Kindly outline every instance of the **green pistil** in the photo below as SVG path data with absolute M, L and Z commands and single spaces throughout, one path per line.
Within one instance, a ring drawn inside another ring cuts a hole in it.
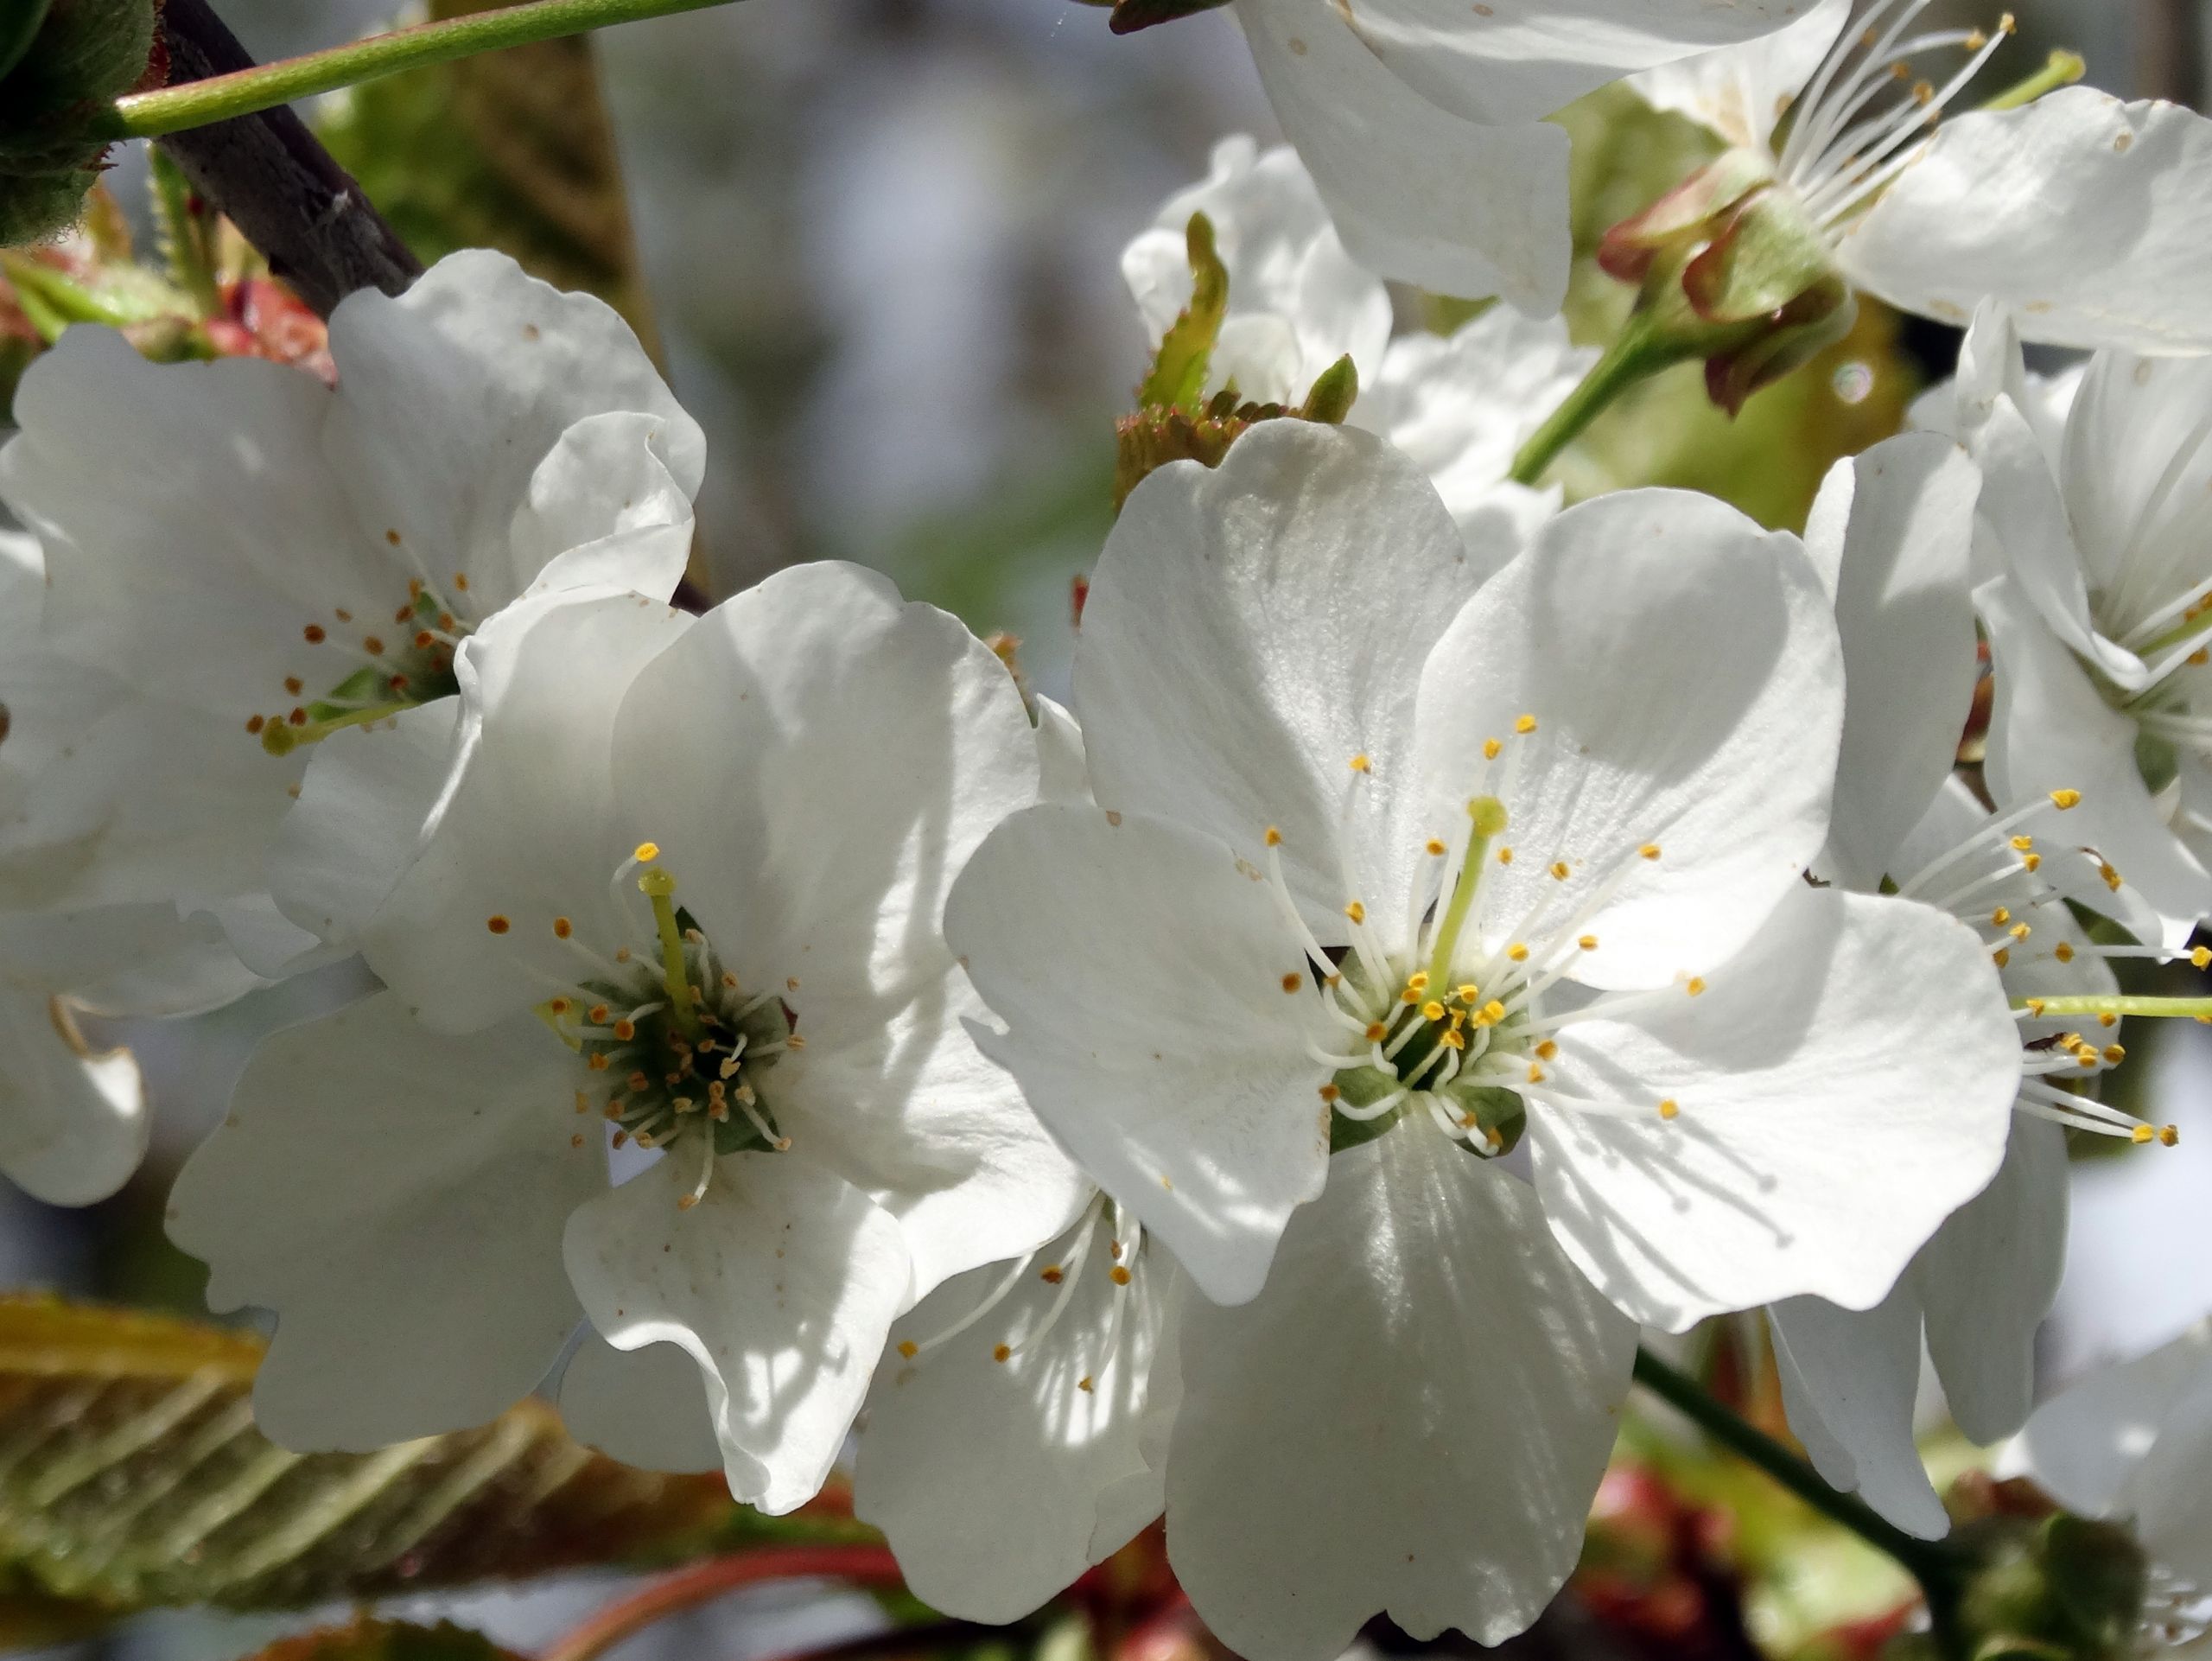
M 348 727 L 368 724 L 416 707 L 413 700 L 397 700 L 354 710 L 341 710 L 317 718 L 315 710 L 331 707 L 324 703 L 308 707 L 309 720 L 297 725 L 286 721 L 272 721 L 264 727 L 260 735 L 263 749 L 271 756 L 285 756 L 302 745 L 317 743 L 334 732 Z
M 1495 796 L 1480 796 L 1471 799 L 1466 807 L 1471 823 L 1469 844 L 1446 912 L 1440 926 L 1427 971 L 1430 984 L 1440 988 L 1448 983 L 1453 954 L 1482 878 L 1483 867 L 1490 842 L 1506 829 L 1510 819 L 1503 804 Z
M 639 890 L 649 899 L 660 949 L 663 983 L 673 1022 L 687 1039 L 695 1042 L 703 1034 L 690 982 L 682 933 L 672 900 L 676 886 L 674 879 L 658 866 L 645 872 L 638 878 Z
M 2044 69 L 2002 92 L 1980 107 L 1986 111 L 2002 111 L 2020 108 L 2057 89 L 2080 81 L 2086 73 L 2086 61 L 2080 54 L 2063 49 L 2052 50 Z
M 2120 1016 L 2185 1018 L 2212 1023 L 2212 999 L 2129 996 L 2069 996 L 2017 999 L 2012 1006 L 2037 1018 L 2111 1015 Z

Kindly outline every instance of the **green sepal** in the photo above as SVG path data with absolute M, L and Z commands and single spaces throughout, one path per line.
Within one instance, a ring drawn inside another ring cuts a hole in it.
M 0 0 L 0 245 L 15 246 L 45 239 L 74 224 L 105 162 L 105 143 L 88 135 L 89 123 L 107 104 L 145 80 L 156 52 L 155 0 Z
M 1229 277 L 1217 253 L 1214 228 L 1205 213 L 1193 213 L 1186 227 L 1186 250 L 1193 282 L 1192 298 L 1163 336 L 1148 373 L 1136 391 L 1140 408 L 1171 407 L 1196 410 L 1200 402 L 1228 302 Z
M 1342 1103 L 1356 1108 L 1364 1108 L 1401 1087 L 1395 1072 L 1367 1066 L 1342 1070 L 1332 1079 Z M 1402 1107 L 1372 1119 L 1353 1119 L 1332 1108 L 1330 1117 L 1330 1152 L 1334 1155 L 1376 1140 L 1397 1123 L 1403 1112 Z
M 51 0 L 0 0 L 0 80 L 4 80 L 27 55 L 49 11 Z
M 1600 239 L 1597 252 L 1598 264 L 1609 274 L 1625 282 L 1641 283 L 1659 251 L 1679 244 L 1704 240 L 1738 202 L 1771 181 L 1772 173 L 1764 160 L 1748 150 L 1730 150 L 1639 213 L 1609 228 Z
M 1744 322 L 1775 313 L 1835 276 L 1832 257 L 1818 230 L 1788 191 L 1760 190 L 1742 202 L 1703 251 L 1689 262 L 1683 274 L 1683 290 L 1699 315 L 1709 323 Z
M 1479 1133 L 1487 1146 L 1478 1147 L 1470 1141 L 1471 1150 L 1484 1157 L 1501 1157 L 1515 1150 L 1527 1129 L 1527 1107 L 1521 1096 L 1508 1089 L 1492 1086 L 1447 1086 L 1442 1093 L 1461 1107 L 1464 1116 L 1471 1115 L 1475 1122 L 1471 1129 Z
M 1298 413 L 1300 418 L 1324 424 L 1338 425 L 1347 419 L 1360 391 L 1357 366 L 1347 353 L 1316 379 Z

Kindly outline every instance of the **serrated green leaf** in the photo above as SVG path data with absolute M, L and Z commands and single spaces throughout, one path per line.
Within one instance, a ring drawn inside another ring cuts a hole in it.
M 411 71 L 353 88 L 320 125 L 319 134 L 425 264 L 465 246 L 502 249 L 537 276 L 562 288 L 593 292 L 623 313 L 650 351 L 657 351 L 655 330 L 640 279 L 620 165 L 589 37 L 579 35 Z M 506 0 L 431 0 L 429 16 L 439 20 L 486 10 Z
M 0 1298 L 0 1645 L 23 1645 L 143 1607 L 193 1603 L 267 1609 L 525 1575 L 582 1564 L 672 1561 L 772 1532 L 757 1516 L 733 1504 L 719 1478 L 667 1476 L 631 1470 L 569 1440 L 550 1407 L 527 1401 L 487 1426 L 364 1454 L 299 1454 L 276 1447 L 253 1429 L 250 1391 L 263 1346 L 251 1335 L 177 1320 L 26 1297 Z

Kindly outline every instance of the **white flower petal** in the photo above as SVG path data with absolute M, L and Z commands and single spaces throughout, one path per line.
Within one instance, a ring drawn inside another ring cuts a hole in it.
M 1501 568 L 1525 545 L 1528 535 L 1558 504 L 1556 491 L 1541 493 L 1508 482 L 1516 454 L 1568 394 L 1597 359 L 1596 350 L 1573 347 L 1562 321 L 1529 319 L 1510 307 L 1497 305 L 1446 337 L 1418 333 L 1398 337 L 1383 358 L 1379 376 L 1364 379 L 1351 423 L 1386 437 L 1427 474 L 1468 540 L 1469 554 L 1484 577 Z
M 1274 114 L 1311 172 L 1346 247 L 1359 264 L 1383 277 L 1467 299 L 1497 294 L 1531 315 L 1556 313 L 1564 296 L 1572 248 L 1567 211 L 1567 135 L 1557 127 L 1532 120 L 1498 127 L 1466 121 L 1408 92 L 1327 0 L 1237 0 L 1236 10 Z
M 1165 821 L 1043 805 L 1010 818 L 984 841 L 956 886 L 946 915 L 946 936 L 1007 1033 L 977 1032 L 985 1051 L 1016 1076 L 1032 1108 L 1080 1164 L 1160 1235 L 1207 1295 L 1224 1303 L 1246 1301 L 1260 1289 L 1287 1215 L 1320 1192 L 1329 1161 L 1329 1109 L 1316 1093 L 1333 1070 L 1308 1050 L 1335 1034 L 1294 934 L 1258 874 L 1217 842 Z
M 202 914 L 182 918 L 174 904 L 153 903 L 0 915 L 0 979 L 64 996 L 71 1006 L 105 1016 L 173 1016 L 199 1014 L 224 1006 L 264 983 L 238 963 L 218 919 Z
M 2201 1368 L 2170 1403 L 2161 1419 L 2156 1441 L 2129 1477 L 2118 1499 L 2116 1508 L 2133 1516 L 2136 1533 L 2155 1562 L 2190 1586 L 2201 1587 L 2212 1581 L 2212 1369 Z
M 1051 1243 L 1029 1266 L 988 1265 L 943 1287 L 894 1329 L 894 1338 L 924 1343 L 951 1328 L 1017 1270 L 1017 1286 L 980 1322 L 914 1359 L 887 1354 L 871 1391 L 855 1479 L 855 1514 L 885 1532 L 912 1592 L 933 1607 L 964 1619 L 1005 1623 L 1030 1613 L 1160 1513 L 1163 1478 L 1147 1464 L 1139 1441 L 1151 1405 L 1153 1366 L 1171 1310 L 1172 1264 L 1152 1253 L 1139 1254 L 1126 1287 L 1116 1286 L 1102 1225 L 1050 1329 L 1038 1335 L 1065 1283 L 1042 1279 L 1042 1270 L 1066 1263 L 1071 1237 Z M 1120 1485 L 1133 1482 L 1149 1490 L 1149 1505 L 1122 1497 L 1116 1525 L 1098 1538 L 1102 1501 Z
M 1475 12 L 1456 0 L 1362 0 L 1340 13 L 1361 42 L 1423 98 L 1478 122 L 1532 122 L 1625 74 L 1749 40 L 1789 23 L 1802 8 L 1799 0 L 1497 0 Z
M 2000 802 L 2023 802 L 2054 790 L 2079 790 L 2082 801 L 2046 833 L 2045 841 L 2093 848 L 2164 921 L 2167 946 L 2184 951 L 2198 920 L 2212 911 L 2212 878 L 2177 839 L 2142 780 L 2135 760 L 2135 724 L 2107 703 L 2076 659 L 2052 634 L 2009 579 L 1997 579 L 1977 590 L 1976 605 L 1987 627 L 1998 672 L 1986 763 L 1991 789 Z
M 663 415 L 618 410 L 586 417 L 568 430 L 537 466 L 509 530 L 513 588 L 615 588 L 657 596 L 671 593 L 684 574 L 695 530 L 690 490 L 670 470 L 668 419 Z
M 1130 497 L 1095 571 L 1075 664 L 1075 694 L 1096 798 L 1108 809 L 1171 817 L 1208 831 L 1256 860 L 1267 827 L 1280 826 L 1286 878 L 1325 944 L 1343 943 L 1346 901 L 1409 893 L 1421 842 L 1410 754 L 1412 716 L 1422 660 L 1475 584 L 1459 534 L 1433 491 L 1410 462 L 1367 434 L 1281 420 L 1248 431 L 1217 470 L 1176 463 L 1153 474 Z M 1347 765 L 1356 754 L 1371 758 L 1370 798 L 1351 821 L 1354 847 L 1339 849 L 1340 805 L 1356 781 Z M 1364 897 L 1344 893 L 1346 868 L 1375 889 Z
M 1914 1435 L 1914 1410 L 1921 1371 L 1922 1308 L 1910 1282 L 1901 1282 L 1882 1302 L 1867 1311 L 1850 1312 L 1819 1298 L 1797 1297 L 1770 1306 L 1768 1312 L 1789 1422 L 1823 1478 L 1840 1491 L 1856 1493 L 1889 1521 L 1921 1539 L 1938 1539 L 1948 1531 L 1949 1520 L 1919 1455 Z
M 1576 962 L 1576 978 L 1598 985 L 1651 985 L 1723 960 L 1756 930 L 1822 843 L 1843 705 L 1843 669 L 1832 614 L 1814 568 L 1793 537 L 1766 533 L 1725 506 L 1690 493 L 1633 490 L 1587 501 L 1550 522 L 1529 551 L 1481 588 L 1433 652 L 1421 682 L 1418 737 L 1433 824 L 1455 818 L 1469 794 L 1506 789 L 1511 823 L 1499 838 L 1517 857 L 1484 877 L 1482 914 L 1488 926 L 1508 929 L 1548 898 L 1570 907 L 1625 862 L 1637 868 L 1588 925 L 1601 944 Z M 1502 765 L 1485 763 L 1484 745 L 1494 737 L 1516 748 Z M 1564 882 L 1547 873 L 1554 860 L 1571 868 Z M 1522 716 L 1536 718 L 1533 734 L 1515 735 Z M 1661 846 L 1658 860 L 1637 857 L 1644 844 Z
M 639 411 L 665 423 L 659 447 L 681 494 L 695 494 L 704 468 L 704 438 L 670 392 L 626 322 L 594 296 L 562 292 L 527 275 L 505 254 L 468 249 L 442 260 L 397 300 L 367 289 L 347 296 L 330 319 L 330 344 L 342 389 L 331 411 L 326 449 L 373 535 L 391 529 L 441 585 L 456 570 L 467 573 L 471 597 L 487 612 L 516 598 L 532 574 L 510 567 L 510 521 L 530 494 L 533 474 L 575 422 L 609 411 Z
M 683 635 L 696 620 L 644 596 L 570 589 L 511 606 L 465 645 L 456 661 L 462 701 L 455 780 L 433 829 L 359 937 L 367 963 L 423 1021 L 443 1031 L 465 1032 L 529 1009 L 588 969 L 553 936 L 553 919 L 570 917 L 576 938 L 610 952 L 634 931 L 609 892 L 610 879 L 636 842 L 617 806 L 613 733 L 622 697 L 642 667 Z M 494 934 L 486 926 L 494 915 L 508 920 L 511 932 Z
M 1035 697 L 1039 773 L 1039 800 L 1071 805 L 1090 805 L 1092 801 L 1083 735 L 1071 711 L 1047 696 L 1039 695 Z
M 426 836 L 432 834 L 447 792 L 457 781 L 462 741 L 461 699 L 450 697 L 404 711 L 387 722 L 337 731 L 315 747 L 297 802 L 283 821 L 269 862 L 268 885 L 277 906 L 291 921 L 328 946 L 351 951 L 404 875 Z M 278 972 L 284 964 L 264 964 L 265 972 Z
M 887 579 L 852 565 L 818 563 L 787 569 L 714 610 L 639 675 L 625 697 L 614 737 L 615 789 L 635 836 L 654 839 L 683 903 L 744 987 L 776 990 L 797 1017 L 805 1051 L 779 1059 L 766 1089 L 780 1130 L 812 1159 L 874 1193 L 906 1226 L 919 1295 L 963 1270 L 1028 1251 L 1060 1231 L 1088 1191 L 1022 1103 L 1014 1082 L 978 1053 L 961 1024 L 984 1011 L 942 939 L 941 915 L 954 875 L 993 824 L 1036 799 L 1039 744 L 1014 680 L 995 654 L 945 612 L 902 601 Z
M 1816 563 L 1836 572 L 1835 606 L 1846 667 L 1847 703 L 1830 836 L 1837 868 L 1862 888 L 1895 870 L 1897 850 L 1953 770 L 1979 672 L 1968 570 L 1980 475 L 1960 448 L 1936 435 L 1908 433 L 1836 465 L 1823 487 L 1807 541 Z
M 1421 1118 L 1332 1159 L 1326 1193 L 1292 1220 L 1275 1272 L 1258 1300 L 1239 1309 L 1187 1305 L 1180 1339 L 1185 1395 L 1166 1467 L 1170 1560 L 1206 1624 L 1235 1651 L 1293 1661 L 1326 1661 L 1342 1653 L 1370 1616 L 1385 1613 L 1417 1639 L 1457 1626 L 1483 1644 L 1498 1644 L 1533 1622 L 1575 1565 L 1589 1505 L 1611 1447 L 1635 1349 L 1634 1326 L 1606 1307 L 1548 1243 L 1533 1197 L 1516 1178 L 1459 1150 Z
M 1701 1317 L 1809 1293 L 1857 1310 L 1879 1302 L 1941 1220 L 1987 1184 L 2003 1155 L 2019 1074 L 2019 1045 L 2009 1007 L 1977 935 L 1948 916 L 1910 902 L 1799 886 L 1745 950 L 1715 971 L 1701 996 L 1673 995 L 1563 1028 L 1552 1073 L 1561 1095 L 1653 1109 L 1648 1116 L 1610 1117 L 1535 1106 L 1529 1114 L 1536 1184 L 1554 1229 L 1572 1257 L 1621 1308 L 1644 1322 L 1678 1332 Z M 1679 1104 L 1672 1120 L 1656 1111 L 1662 1099 Z
M 2068 1212 L 2067 1162 L 2064 1132 L 2054 1123 L 2016 1113 L 2004 1164 L 1988 1187 L 1948 1219 L 1908 1272 L 1924 1314 L 1926 1336 L 1953 1417 L 1970 1441 L 1988 1446 L 2019 1429 L 2034 1403 L 2034 1343 L 2036 1333 L 2056 1299 L 2064 1265 Z
M 1854 0 L 1819 0 L 1796 21 L 1755 39 L 1639 73 L 1631 80 L 1637 92 L 1656 109 L 1677 112 L 1708 128 L 1732 146 L 1766 151 L 1778 120 L 1812 78 L 1850 20 Z
M 570 1212 L 607 1182 L 600 1127 L 569 1111 L 582 1070 L 557 1039 L 529 1013 L 459 1041 L 431 1033 L 412 1022 L 397 997 L 384 993 L 337 1014 L 272 1034 L 249 1061 L 226 1122 L 188 1161 L 171 1195 L 170 1237 L 210 1266 L 208 1307 L 220 1313 L 254 1304 L 276 1312 L 278 1329 L 255 1384 L 257 1423 L 273 1441 L 294 1448 L 360 1450 L 486 1422 L 530 1391 L 559 1354 L 580 1314 L 562 1267 L 561 1233 Z M 580 1122 L 594 1134 L 571 1145 Z
M 2088 1515 L 2107 1514 L 2132 1492 L 2133 1473 L 2152 1449 L 2169 1416 L 2183 1397 L 2212 1371 L 2212 1323 L 2200 1323 L 2183 1335 L 2148 1354 L 2092 1374 L 2037 1410 L 2017 1441 L 2016 1451 L 2040 1486 L 2070 1509 Z
M 147 1145 L 150 1124 L 138 1068 L 127 1049 L 93 1053 L 75 1029 L 65 1005 L 41 990 L 0 982 L 0 1172 L 40 1200 L 65 1206 L 91 1204 L 117 1192 L 137 1169 Z
M 2066 87 L 2012 111 L 1971 112 L 1942 123 L 1926 148 L 1840 240 L 1843 269 L 1859 285 L 1899 308 L 1963 325 L 1980 302 L 1993 297 L 2012 309 L 2024 339 L 2058 345 L 2186 355 L 2212 349 L 2212 220 L 2202 206 L 2212 192 L 2212 123 L 2181 106 L 2152 101 L 2126 103 L 2088 87 Z
M 861 1406 L 893 1320 L 909 1304 L 909 1258 L 897 1222 L 844 1180 L 795 1154 L 747 1153 L 721 1158 L 704 1199 L 687 1211 L 677 1203 L 692 1181 L 685 1149 L 577 1210 L 565 1237 L 569 1275 L 594 1327 L 616 1348 L 629 1350 L 663 1341 L 680 1345 L 698 1363 L 733 1497 L 775 1515 L 795 1510 L 820 1490 Z
M 558 1399 L 563 1422 L 571 1435 L 611 1457 L 643 1469 L 684 1473 L 720 1470 L 722 1459 L 699 1368 L 685 1348 L 674 1343 L 652 1343 L 632 1351 L 618 1350 L 587 1327 L 560 1379 Z

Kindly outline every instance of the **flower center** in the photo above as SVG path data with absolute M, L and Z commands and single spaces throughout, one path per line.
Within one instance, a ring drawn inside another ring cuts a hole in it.
M 352 665 L 320 697 L 306 697 L 306 677 L 287 676 L 283 685 L 292 703 L 288 710 L 252 716 L 245 725 L 270 755 L 283 756 L 346 727 L 365 724 L 459 691 L 452 665 L 455 649 L 473 628 L 419 578 L 410 580 L 408 602 L 396 609 L 389 633 L 374 627 L 354 635 L 353 614 L 340 608 L 334 614 L 338 633 L 317 622 L 306 625 L 302 632 L 305 642 Z
M 1350 1041 L 1338 1052 L 1315 1047 L 1313 1058 L 1333 1069 L 1320 1093 L 1332 1108 L 1332 1151 L 1341 1151 L 1383 1133 L 1407 1110 L 1426 1110 L 1436 1124 L 1480 1157 L 1499 1157 L 1518 1143 L 1530 1104 L 1606 1117 L 1677 1117 L 1682 1108 L 1674 1098 L 1637 1104 L 1573 1095 L 1554 1078 L 1565 1031 L 1577 1023 L 1662 999 L 1700 996 L 1705 981 L 1688 976 L 1657 990 L 1599 996 L 1554 994 L 1584 955 L 1599 948 L 1591 924 L 1644 865 L 1662 857 L 1657 843 L 1637 843 L 1586 870 L 1569 850 L 1548 850 L 1533 860 L 1513 844 L 1510 799 L 1536 717 L 1522 715 L 1510 736 L 1485 741 L 1482 774 L 1453 837 L 1427 837 L 1400 945 L 1380 937 L 1354 871 L 1344 872 L 1351 948 L 1339 953 L 1325 951 L 1298 914 L 1282 874 L 1280 830 L 1266 831 L 1270 888 L 1302 939 L 1330 1013 Z M 1544 871 L 1544 890 L 1510 917 L 1497 874 L 1525 860 Z M 1371 766 L 1366 756 L 1353 757 L 1339 842 L 1348 858 Z
M 671 1149 L 688 1140 L 698 1149 L 697 1180 L 677 1203 L 687 1210 L 705 1195 L 717 1158 L 733 1153 L 788 1149 L 767 1099 L 772 1075 L 781 1057 L 805 1047 L 794 1014 L 778 990 L 747 989 L 723 963 L 689 913 L 675 904 L 676 880 L 657 864 L 658 845 L 645 842 L 618 868 L 613 886 L 624 916 L 631 915 L 625 886 L 645 897 L 651 917 L 650 943 L 638 948 L 623 942 L 605 954 L 582 941 L 569 917 L 554 917 L 551 932 L 581 963 L 574 978 L 545 976 L 562 990 L 535 1007 L 539 1016 L 576 1053 L 589 1074 L 610 1080 L 596 1104 L 592 1087 L 575 1091 L 576 1112 L 599 1111 L 614 1125 L 613 1143 Z M 494 914 L 486 925 L 497 935 L 512 932 L 512 919 Z

